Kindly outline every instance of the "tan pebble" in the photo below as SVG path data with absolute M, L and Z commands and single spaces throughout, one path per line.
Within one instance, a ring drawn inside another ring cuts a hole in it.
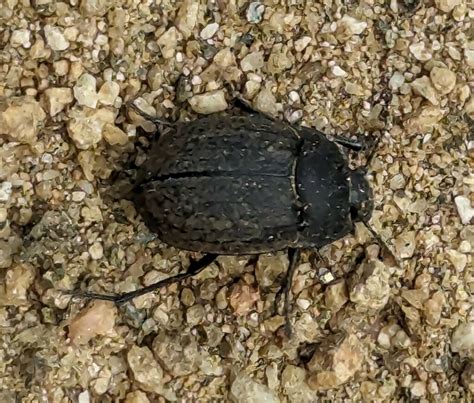
M 115 318 L 117 311 L 115 306 L 112 302 L 106 301 L 93 301 L 89 306 L 85 308 L 76 316 L 72 319 L 69 325 L 69 337 L 72 343 L 78 345 L 85 344 L 90 340 L 98 335 L 111 336 L 115 334 L 114 328 Z
M 89 248 L 89 253 L 92 259 L 97 260 L 101 259 L 103 256 L 103 248 L 101 243 L 97 242 L 94 242 Z
M 64 34 L 59 27 L 48 25 L 44 25 L 44 32 L 46 39 L 46 41 L 50 48 L 55 51 L 63 51 L 67 49 L 70 45 L 69 41 L 65 38 Z
M 456 84 L 456 74 L 452 72 L 447 68 L 433 67 L 430 73 L 430 77 L 434 87 L 441 95 L 445 95 L 451 92 L 454 88 Z
M 118 145 L 122 146 L 128 143 L 129 139 L 126 133 L 116 126 L 108 123 L 104 127 L 103 132 L 103 136 L 106 141 L 111 145 L 113 146 Z
M 228 106 L 227 102 L 225 98 L 225 94 L 223 90 L 217 90 L 198 95 L 191 97 L 188 101 L 191 107 L 195 112 L 203 114 L 210 114 L 226 110 Z
M 120 91 L 120 87 L 118 83 L 111 81 L 106 81 L 101 87 L 98 94 L 98 98 L 100 103 L 104 105 L 110 105 L 108 106 L 114 105 L 115 101 L 118 96 Z
M 44 99 L 49 111 L 50 116 L 56 116 L 60 112 L 65 109 L 66 106 L 73 102 L 73 94 L 71 88 L 48 88 L 44 93 Z
M 433 86 L 431 81 L 426 75 L 415 80 L 411 83 L 411 87 L 415 93 L 427 99 L 430 103 L 437 106 L 439 102 L 437 96 L 437 92 Z
M 75 97 L 79 105 L 83 105 L 92 108 L 96 108 L 99 97 L 96 91 L 96 81 L 95 77 L 87 73 L 81 75 L 73 89 Z

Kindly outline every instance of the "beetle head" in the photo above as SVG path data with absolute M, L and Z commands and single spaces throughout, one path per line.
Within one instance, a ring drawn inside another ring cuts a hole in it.
M 350 174 L 350 210 L 352 221 L 360 221 L 366 223 L 370 220 L 374 207 L 372 190 L 366 178 L 366 172 L 362 169 L 352 170 Z

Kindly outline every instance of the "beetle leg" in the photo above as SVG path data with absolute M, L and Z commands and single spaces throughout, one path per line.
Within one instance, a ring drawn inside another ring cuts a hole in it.
M 359 152 L 364 149 L 364 145 L 362 142 L 356 141 L 337 135 L 332 135 L 333 141 L 338 144 L 348 149 L 354 151 Z
M 290 292 L 293 279 L 297 266 L 300 260 L 301 253 L 300 249 L 290 248 L 288 251 L 289 267 L 287 273 L 282 282 L 280 290 L 277 293 L 275 297 L 275 307 L 277 307 L 279 301 L 282 295 L 284 296 L 284 304 L 283 315 L 285 318 L 285 331 L 288 337 L 291 337 L 292 331 L 289 315 L 290 311 Z
M 109 295 L 84 292 L 70 291 L 66 291 L 67 294 L 83 298 L 111 301 L 117 304 L 125 303 L 137 297 L 151 292 L 170 284 L 180 281 L 198 274 L 211 264 L 216 259 L 218 255 L 214 254 L 207 254 L 197 261 L 192 261 L 186 272 L 175 275 L 145 287 L 138 289 L 134 291 L 121 294 Z
M 150 115 L 140 109 L 131 101 L 126 104 L 136 113 L 145 119 L 152 122 L 156 126 L 161 125 L 171 127 L 175 125 L 171 122 L 166 121 Z

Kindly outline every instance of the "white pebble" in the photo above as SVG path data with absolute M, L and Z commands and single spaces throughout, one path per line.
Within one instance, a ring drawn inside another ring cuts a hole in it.
M 215 23 L 210 23 L 212 24 L 209 24 L 201 30 L 200 35 L 202 39 L 207 40 L 212 38 L 217 32 L 219 28 L 219 24 Z
M 470 200 L 467 197 L 463 196 L 456 196 L 454 200 L 462 223 L 466 225 L 470 223 L 474 216 L 474 208 L 472 208 Z
M 12 183 L 10 182 L 5 181 L 0 184 L 0 202 L 7 202 L 10 198 L 12 191 Z

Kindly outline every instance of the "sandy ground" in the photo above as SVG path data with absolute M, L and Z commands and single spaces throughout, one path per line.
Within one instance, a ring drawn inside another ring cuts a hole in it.
M 465 0 L 406 1 L 287 1 L 207 1 L 2 0 L 0 8 L 0 402 L 106 402 L 223 401 L 252 402 L 379 401 L 469 402 L 474 391 L 473 227 L 473 86 L 474 48 L 472 19 L 474 10 Z M 172 285 L 118 308 L 111 303 L 74 300 L 60 291 L 78 289 L 96 292 L 127 292 L 184 270 L 193 254 L 165 246 L 144 226 L 132 203 L 120 197 L 116 178 L 126 178 L 127 160 L 141 164 L 155 127 L 130 111 L 126 104 L 133 99 L 143 111 L 174 122 L 228 109 L 232 90 L 241 94 L 261 111 L 332 134 L 382 139 L 369 169 L 376 207 L 370 224 L 397 258 L 390 258 L 362 225 L 351 235 L 320 250 L 324 260 L 313 259 L 311 251 L 305 253 L 292 287 L 293 338 L 285 337 L 283 317 L 274 313 L 271 305 L 288 261 L 283 253 L 258 257 L 223 257 L 194 279 Z

